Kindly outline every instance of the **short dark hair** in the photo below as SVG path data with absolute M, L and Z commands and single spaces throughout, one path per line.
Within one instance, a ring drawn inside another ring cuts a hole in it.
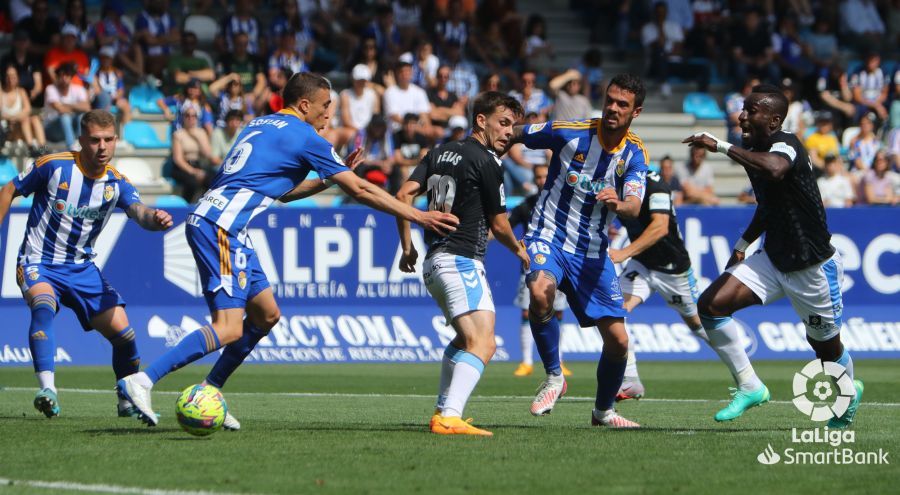
M 660 164 L 664 161 L 674 161 L 672 157 L 670 155 L 666 154 L 660 160 Z
M 517 119 L 521 118 L 524 112 L 521 103 L 513 97 L 509 95 L 495 91 L 487 91 L 476 97 L 473 106 L 473 124 L 478 114 L 489 116 L 496 112 L 499 107 L 505 107 L 512 111 Z
M 607 86 L 607 90 L 614 85 L 624 90 L 634 94 L 634 104 L 635 108 L 642 106 L 646 95 L 646 90 L 641 78 L 633 74 L 627 73 L 623 73 L 615 75 Z
M 65 74 L 74 76 L 77 72 L 77 67 L 75 63 L 71 62 L 67 62 L 60 65 L 57 69 L 57 74 L 61 75 Z
M 230 109 L 226 114 L 224 119 L 226 122 L 230 120 L 235 118 L 239 120 L 243 120 L 244 114 L 242 110 L 236 109 Z
M 403 122 L 404 124 L 408 122 L 418 122 L 419 120 L 419 115 L 411 112 L 407 113 L 403 116 Z
M 323 89 L 330 91 L 332 87 L 328 79 L 320 75 L 308 72 L 294 74 L 290 77 L 283 90 L 283 99 L 285 106 L 294 105 L 301 99 L 305 98 L 309 99 L 314 95 L 316 91 Z
M 101 109 L 94 109 L 84 114 L 81 119 L 81 130 L 82 135 L 86 135 L 88 131 L 88 126 L 91 125 L 101 128 L 107 128 L 111 127 L 115 128 L 116 124 L 115 116 L 111 112 Z
M 769 109 L 781 117 L 782 121 L 786 117 L 789 103 L 781 88 L 771 84 L 760 84 L 752 88 L 751 93 L 763 95 L 765 104 L 769 107 Z

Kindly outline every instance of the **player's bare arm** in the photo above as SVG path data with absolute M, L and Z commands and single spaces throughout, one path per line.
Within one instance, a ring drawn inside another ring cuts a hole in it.
M 637 239 L 621 250 L 613 249 L 608 250 L 610 260 L 616 263 L 620 263 L 627 259 L 638 255 L 653 245 L 668 234 L 669 230 L 669 222 L 670 216 L 666 213 L 651 213 L 651 222 Z
M 171 216 L 168 212 L 159 209 L 149 208 L 145 205 L 141 203 L 134 203 L 127 209 L 126 214 L 143 228 L 146 230 L 156 231 L 167 230 L 174 224 Z
M 601 190 L 596 196 L 597 202 L 602 202 L 613 212 L 620 216 L 627 218 L 635 218 L 639 215 L 641 207 L 641 198 L 635 196 L 627 195 L 623 201 L 619 199 L 618 194 L 614 188 L 609 187 Z
M 2 225 L 11 206 L 12 200 L 19 194 L 12 182 L 9 182 L 0 189 L 0 225 Z
M 402 253 L 399 262 L 399 269 L 404 272 L 409 273 L 414 273 L 418 255 L 411 241 L 410 221 L 397 216 L 397 224 Z M 408 205 L 412 205 L 415 197 L 419 195 L 421 191 L 421 187 L 419 183 L 415 181 L 408 181 L 402 185 L 396 196 L 398 200 Z
M 526 125 L 514 125 L 512 128 L 513 132 L 508 144 L 507 150 L 514 144 L 520 142 L 525 134 L 525 129 Z
M 522 262 L 523 266 L 526 271 L 530 268 L 530 259 L 527 253 L 524 243 L 517 240 L 508 219 L 506 213 L 498 213 L 489 218 L 490 226 L 490 231 L 498 241 L 499 241 L 519 258 Z
M 296 185 L 293 189 L 278 199 L 282 202 L 285 203 L 312 196 L 326 189 L 332 185 L 331 181 L 327 179 L 312 179 L 302 181 Z M 360 147 L 349 154 L 345 160 L 348 167 L 352 170 L 361 162 L 364 156 L 364 148 Z
M 712 152 L 722 152 L 748 170 L 756 173 L 767 180 L 776 181 L 781 180 L 790 168 L 791 163 L 784 157 L 774 153 L 750 151 L 739 147 L 733 146 L 707 132 L 703 132 L 692 135 L 681 142 L 693 146 L 700 146 Z
M 383 212 L 414 222 L 429 230 L 437 232 L 443 235 L 455 231 L 459 221 L 455 215 L 434 211 L 423 212 L 405 203 L 399 201 L 379 187 L 361 178 L 349 170 L 332 175 L 330 179 L 336 183 L 349 195 L 359 202 Z

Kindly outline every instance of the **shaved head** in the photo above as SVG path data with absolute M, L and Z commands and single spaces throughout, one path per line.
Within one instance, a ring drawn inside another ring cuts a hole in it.
M 758 96 L 757 102 L 775 115 L 779 116 L 783 122 L 787 114 L 789 103 L 786 97 L 783 93 L 781 89 L 773 85 L 766 84 L 762 84 L 753 87 L 751 91 L 751 96 L 756 95 Z

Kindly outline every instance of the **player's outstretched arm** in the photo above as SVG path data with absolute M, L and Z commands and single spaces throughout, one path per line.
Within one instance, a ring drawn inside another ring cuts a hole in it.
M 774 181 L 780 181 L 790 169 L 792 163 L 783 156 L 769 152 L 757 152 L 746 150 L 719 139 L 707 132 L 701 132 L 687 138 L 682 142 L 694 146 L 700 146 L 710 151 L 723 153 L 749 171 L 753 171 L 767 180 Z
M 651 213 L 651 222 L 637 239 L 621 250 L 611 249 L 608 250 L 610 259 L 615 263 L 620 263 L 627 259 L 638 255 L 653 245 L 668 234 L 670 216 L 666 213 Z
M 311 196 L 323 191 L 332 185 L 331 179 L 311 179 L 309 180 L 303 180 L 290 191 L 279 198 L 282 203 L 285 203 Z M 348 155 L 345 162 L 350 170 L 354 170 L 364 157 L 364 148 L 360 147 Z
M 1 226 L 10 209 L 12 201 L 19 194 L 12 181 L 9 182 L 0 189 L 0 224 Z
M 404 272 L 409 273 L 414 273 L 418 255 L 412 243 L 411 236 L 410 225 L 409 221 L 401 217 L 397 217 L 397 226 L 402 252 L 399 262 L 399 269 Z M 415 181 L 408 181 L 402 185 L 396 196 L 398 200 L 408 205 L 412 205 L 415 197 L 419 195 L 421 191 L 421 187 L 419 183 Z
M 349 171 L 345 171 L 333 175 L 329 178 L 336 183 L 349 195 L 359 202 L 378 210 L 416 223 L 427 229 L 435 231 L 443 235 L 456 230 L 459 220 L 455 215 L 434 211 L 423 212 L 405 203 L 399 201 L 379 187 L 361 178 Z
M 501 212 L 490 217 L 490 230 L 494 237 L 504 245 L 520 259 L 526 271 L 529 270 L 530 260 L 523 243 L 517 240 L 505 212 Z
M 145 230 L 157 231 L 166 230 L 173 226 L 172 216 L 167 212 L 159 209 L 149 208 L 140 202 L 131 204 L 126 211 L 126 214 Z

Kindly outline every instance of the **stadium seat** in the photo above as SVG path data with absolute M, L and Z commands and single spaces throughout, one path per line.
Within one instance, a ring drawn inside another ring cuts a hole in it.
M 853 139 L 860 133 L 860 127 L 847 127 L 843 132 L 841 139 L 841 144 L 843 148 L 849 149 L 850 144 Z
M 315 199 L 311 197 L 309 197 L 296 200 L 283 204 L 287 207 L 298 208 L 318 208 L 319 206 Z
M 190 206 L 188 202 L 180 196 L 174 195 L 162 195 L 157 197 L 155 201 L 154 206 L 161 208 L 166 208 L 185 207 Z
M 33 199 L 34 195 L 31 195 L 27 197 L 21 197 L 19 198 L 17 203 L 14 203 L 15 206 L 26 208 L 30 208 L 31 207 L 33 203 Z
M 725 114 L 721 109 L 715 99 L 706 93 L 697 92 L 693 92 L 686 95 L 683 102 L 683 112 L 694 115 L 698 119 L 716 119 L 720 120 L 725 118 Z
M 142 84 L 133 87 L 129 93 L 129 102 L 132 108 L 137 110 L 142 113 L 149 114 L 162 114 L 162 111 L 157 104 L 157 100 L 165 96 L 157 89 L 146 84 Z
M 124 157 L 115 160 L 115 168 L 124 175 L 134 184 L 138 186 L 145 184 L 155 183 L 156 179 L 150 167 L 144 159 L 137 157 Z
M 523 202 L 525 198 L 521 196 L 508 196 L 506 199 L 506 207 L 509 211 L 514 208 Z
M 332 207 L 340 207 L 344 205 L 345 198 L 341 195 L 337 195 L 332 198 L 330 205 Z
M 414 202 L 414 207 L 418 208 L 419 209 L 426 209 L 428 205 L 428 200 L 426 195 L 422 195 L 422 196 L 417 197 Z
M 8 183 L 10 181 L 18 175 L 18 172 L 14 163 L 10 158 L 6 157 L 0 157 L 0 185 Z
M 190 31 L 196 34 L 199 45 L 210 45 L 212 44 L 219 29 L 218 23 L 211 17 L 203 15 L 189 15 L 184 22 L 184 31 Z
M 152 126 L 148 123 L 143 121 L 130 121 L 124 127 L 123 138 L 130 143 L 136 148 L 140 149 L 155 148 L 169 148 L 171 144 L 168 134 L 164 140 L 159 138 Z

